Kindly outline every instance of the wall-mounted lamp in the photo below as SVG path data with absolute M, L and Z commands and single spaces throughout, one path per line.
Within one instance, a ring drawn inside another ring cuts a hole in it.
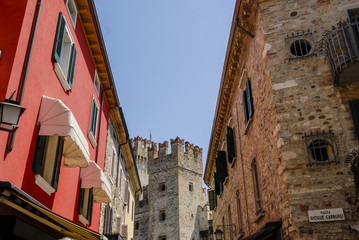
M 0 48 L 0 59 L 2 55 L 2 50 Z
M 23 107 L 19 105 L 19 103 L 11 99 L 5 99 L 4 102 L 0 102 L 0 130 L 11 132 L 15 132 L 17 129 L 20 116 L 22 115 L 26 108 Z
M 216 239 L 217 240 L 222 240 L 223 238 L 223 231 L 221 229 L 217 228 L 215 232 L 214 232 Z M 222 228 L 228 227 L 230 232 L 234 233 L 236 232 L 235 227 L 235 225 L 217 225 L 217 227 L 224 227 Z M 234 231 L 233 232 L 232 227 L 234 227 Z

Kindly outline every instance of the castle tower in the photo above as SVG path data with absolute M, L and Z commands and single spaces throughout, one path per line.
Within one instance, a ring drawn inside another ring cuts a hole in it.
M 159 144 L 157 152 L 157 144 L 153 144 L 152 148 L 148 148 L 148 186 L 145 193 L 148 194 L 148 199 L 141 200 L 136 208 L 135 239 L 139 239 L 143 240 L 143 234 L 147 231 L 149 240 L 175 240 L 200 239 L 200 211 L 206 204 L 205 192 L 202 187 L 202 174 L 203 170 L 202 161 L 202 149 L 187 142 L 178 137 L 170 142 L 171 150 L 169 154 L 169 143 L 166 141 Z M 147 218 L 147 224 L 142 221 Z M 146 215 L 144 211 L 148 211 Z
M 140 179 L 142 186 L 147 186 L 148 184 L 148 175 L 147 171 L 148 167 L 148 148 L 150 145 L 150 141 L 146 139 L 142 139 L 141 137 L 137 137 L 133 139 L 131 139 L 131 142 L 136 161 L 137 166 Z

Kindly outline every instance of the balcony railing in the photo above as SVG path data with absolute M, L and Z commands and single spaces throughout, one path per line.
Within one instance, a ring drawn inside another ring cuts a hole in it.
M 340 21 L 337 25 L 332 27 L 332 30 L 326 31 L 321 40 L 321 52 L 325 54 L 327 57 L 331 66 L 331 70 L 333 78 L 333 82 L 335 86 L 343 85 L 353 83 L 354 81 L 359 79 L 359 17 L 356 16 L 351 18 L 346 21 Z

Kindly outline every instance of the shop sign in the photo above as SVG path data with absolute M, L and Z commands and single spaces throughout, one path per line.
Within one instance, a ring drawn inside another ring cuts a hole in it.
M 338 221 L 345 220 L 345 218 L 343 208 L 334 208 L 332 209 L 326 209 L 312 210 L 308 210 L 309 223 L 310 222 L 321 222 Z

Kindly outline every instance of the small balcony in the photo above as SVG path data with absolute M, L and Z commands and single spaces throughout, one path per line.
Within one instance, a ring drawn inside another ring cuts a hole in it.
M 345 21 L 340 22 L 329 31 L 326 31 L 321 40 L 321 52 L 326 55 L 330 64 L 332 73 L 333 83 L 336 86 L 342 86 L 353 83 L 359 80 L 359 18 L 357 15 Z

